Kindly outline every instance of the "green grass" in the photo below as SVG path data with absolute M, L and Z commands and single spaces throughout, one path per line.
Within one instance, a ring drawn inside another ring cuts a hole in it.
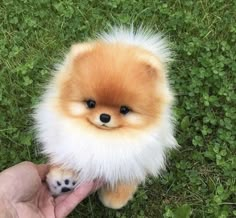
M 44 159 L 39 155 L 32 129 L 32 119 L 30 115 L 33 107 L 38 100 L 44 85 L 54 64 L 62 57 L 64 51 L 75 41 L 81 41 L 114 24 L 129 24 L 134 21 L 135 26 L 142 24 L 156 30 L 164 32 L 171 42 L 171 46 L 175 52 L 175 60 L 170 69 L 170 79 L 176 94 L 177 100 L 174 110 L 177 121 L 177 139 L 182 148 L 178 151 L 172 152 L 169 158 L 167 171 L 163 173 L 162 177 L 148 180 L 145 186 L 140 188 L 134 200 L 126 207 L 118 212 L 103 207 L 99 202 L 96 196 L 92 196 L 79 205 L 71 217 L 112 218 L 153 218 L 157 217 L 184 218 L 190 217 L 203 218 L 227 218 L 236 217 L 236 145 L 235 141 L 236 101 L 235 87 L 236 77 L 236 0 L 211 0 L 187 1 L 175 0 L 164 1 L 146 0 L 111 0 L 97 1 L 87 0 L 83 1 L 69 0 L 58 1 L 40 0 L 1 0 L 0 7 L 0 170 L 24 160 L 40 162 Z

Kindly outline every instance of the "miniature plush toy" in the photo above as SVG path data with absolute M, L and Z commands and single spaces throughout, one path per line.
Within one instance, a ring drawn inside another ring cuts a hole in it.
M 63 61 L 56 69 L 43 97 L 35 112 L 35 117 L 37 125 L 38 138 L 42 145 L 42 150 L 49 158 L 52 167 L 47 177 L 47 181 L 51 191 L 55 195 L 71 190 L 82 182 L 97 179 L 102 179 L 106 183 L 99 191 L 99 198 L 105 206 L 116 209 L 123 207 L 132 197 L 140 183 L 144 182 L 145 178 L 150 175 L 157 176 L 165 164 L 165 153 L 170 148 L 175 148 L 177 144 L 173 134 L 173 125 L 171 117 L 171 107 L 173 100 L 173 95 L 170 89 L 167 76 L 167 64 L 170 59 L 170 52 L 165 41 L 160 35 L 141 28 L 136 31 L 132 28 L 129 30 L 122 28 L 114 28 L 111 32 L 102 34 L 94 40 L 73 45 Z

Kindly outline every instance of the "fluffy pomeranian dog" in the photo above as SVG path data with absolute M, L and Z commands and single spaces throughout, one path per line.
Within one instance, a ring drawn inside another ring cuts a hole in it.
M 105 206 L 116 209 L 123 207 L 131 199 L 139 184 L 143 182 L 147 176 L 157 176 L 164 167 L 166 150 L 177 146 L 173 133 L 173 124 L 171 116 L 171 107 L 173 100 L 173 95 L 168 83 L 167 72 L 167 65 L 170 58 L 170 51 L 164 39 L 160 34 L 141 28 L 136 31 L 132 29 L 114 28 L 109 32 L 101 34 L 94 40 L 73 45 L 62 63 L 58 67 L 51 80 L 35 112 L 38 139 L 42 145 L 42 150 L 49 158 L 52 167 L 47 177 L 49 187 L 54 196 L 71 190 L 82 182 L 100 179 L 106 183 L 99 191 L 99 198 Z

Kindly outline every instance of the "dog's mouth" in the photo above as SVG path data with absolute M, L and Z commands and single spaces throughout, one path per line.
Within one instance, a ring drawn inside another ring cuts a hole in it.
M 101 124 L 103 125 L 97 125 L 95 126 L 101 129 L 104 129 L 109 130 L 110 129 L 114 129 L 114 127 L 110 127 L 105 124 Z
M 107 125 L 103 123 L 104 124 L 97 124 L 88 119 L 87 120 L 88 122 L 95 127 L 99 129 L 106 130 L 113 130 L 119 128 L 120 128 L 120 126 L 112 127 Z

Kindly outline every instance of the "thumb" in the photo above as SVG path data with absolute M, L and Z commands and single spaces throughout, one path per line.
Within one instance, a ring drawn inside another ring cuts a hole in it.
M 47 173 L 48 175 L 49 169 L 49 165 L 45 164 L 41 164 L 39 165 L 35 165 L 38 172 L 39 177 L 40 175 L 41 180 L 45 180 Z

